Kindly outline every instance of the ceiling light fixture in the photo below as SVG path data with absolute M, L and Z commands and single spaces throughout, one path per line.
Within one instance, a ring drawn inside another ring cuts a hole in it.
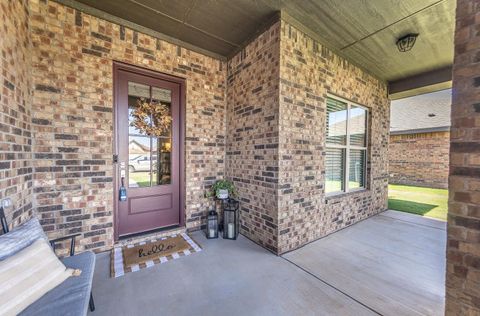
M 419 34 L 416 34 L 410 33 L 398 39 L 396 43 L 397 47 L 400 52 L 406 52 L 410 50 L 411 50 L 414 45 Z

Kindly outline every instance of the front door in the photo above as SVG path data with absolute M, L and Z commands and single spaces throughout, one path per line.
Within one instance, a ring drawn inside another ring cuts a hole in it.
M 117 211 L 117 229 L 116 236 L 120 237 L 170 226 L 180 225 L 181 167 L 181 147 L 180 140 L 181 127 L 180 94 L 181 84 L 163 79 L 162 75 L 156 76 L 150 72 L 143 73 L 139 70 L 133 72 L 131 68 L 115 68 L 116 148 L 118 159 L 116 174 L 117 193 L 116 197 Z M 122 185 L 126 191 L 126 198 L 121 198 L 120 189 Z

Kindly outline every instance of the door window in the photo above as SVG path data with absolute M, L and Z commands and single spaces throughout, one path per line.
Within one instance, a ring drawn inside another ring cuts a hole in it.
M 141 187 L 149 187 L 159 185 L 171 184 L 171 165 L 172 127 L 171 104 L 171 90 L 130 82 L 129 81 L 128 86 L 129 136 L 128 151 L 129 156 L 128 169 L 128 183 L 130 188 Z

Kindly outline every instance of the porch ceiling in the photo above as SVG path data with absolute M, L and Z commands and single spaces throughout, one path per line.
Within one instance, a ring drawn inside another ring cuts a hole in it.
M 453 39 L 455 6 L 456 0 L 353 0 L 349 1 L 331 0 L 285 0 L 181 0 L 174 1 L 143 0 L 56 0 L 66 4 L 80 3 L 188 43 L 207 51 L 227 57 L 233 54 L 279 11 L 302 23 L 319 40 L 333 50 L 382 79 L 388 81 L 396 81 L 430 71 L 451 66 L 453 59 Z M 396 38 L 411 32 L 420 34 L 415 47 L 409 52 L 400 54 L 395 45 Z

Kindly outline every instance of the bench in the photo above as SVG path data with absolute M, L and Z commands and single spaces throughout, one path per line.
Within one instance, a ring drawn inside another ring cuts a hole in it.
M 78 269 L 82 271 L 79 277 L 71 277 L 47 293 L 19 314 L 23 316 L 32 316 L 69 315 L 73 316 L 80 315 L 86 315 L 89 309 L 94 312 L 95 308 L 92 292 L 92 285 L 95 263 L 95 256 L 93 252 L 89 251 L 75 255 L 75 238 L 81 234 L 77 234 L 50 240 L 50 244 L 55 252 L 55 245 L 61 241 L 70 240 L 70 249 L 69 256 L 61 259 L 64 264 L 67 268 Z M 0 220 L 4 234 L 9 232 L 9 230 L 3 208 L 0 207 Z

